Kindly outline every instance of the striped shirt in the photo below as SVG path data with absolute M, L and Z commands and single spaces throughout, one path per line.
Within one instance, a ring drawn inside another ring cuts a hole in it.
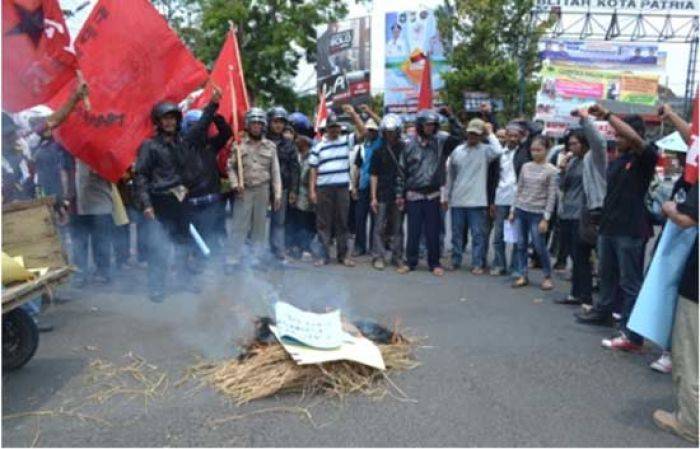
M 350 181 L 350 150 L 354 144 L 354 134 L 342 136 L 332 141 L 324 139 L 314 146 L 309 156 L 309 166 L 317 169 L 317 186 L 340 186 L 349 185 Z
M 544 214 L 544 218 L 549 220 L 554 211 L 557 190 L 558 178 L 558 171 L 553 165 L 548 163 L 540 164 L 533 162 L 527 162 L 522 168 L 518 180 L 516 198 L 512 209 L 517 208 L 521 209 L 527 212 Z

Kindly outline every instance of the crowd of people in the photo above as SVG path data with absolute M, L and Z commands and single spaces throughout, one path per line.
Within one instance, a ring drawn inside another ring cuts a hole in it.
M 543 136 L 536 123 L 519 118 L 500 127 L 487 103 L 475 117 L 458 117 L 448 108 L 419 111 L 410 124 L 394 113 L 381 116 L 366 105 L 341 107 L 351 126 L 332 111 L 316 131 L 307 116 L 276 106 L 267 111 L 254 107 L 244 115 L 245 133 L 229 147 L 234 131 L 217 111 L 221 93 L 216 89 L 205 109 L 182 111 L 178 104 L 163 102 L 152 107 L 153 135 L 141 144 L 135 163 L 115 187 L 61 147 L 52 134 L 87 91 L 82 84 L 62 109 L 33 114 L 24 124 L 3 113 L 3 202 L 46 196 L 55 196 L 56 215 L 76 266 L 75 286 L 111 282 L 113 270 L 138 264 L 148 268 L 149 299 L 162 303 L 168 284 L 177 290 L 199 291 L 193 279 L 203 269 L 208 255 L 196 236 L 229 273 L 245 266 L 305 260 L 321 268 L 334 260 L 346 267 L 354 267 L 361 256 L 371 255 L 371 267 L 381 271 L 392 265 L 401 275 L 417 270 L 422 257 L 435 277 L 461 270 L 469 238 L 471 275 L 512 276 L 512 288 L 528 287 L 531 268 L 542 268 L 541 290 L 554 289 L 554 271 L 571 271 L 569 295 L 554 301 L 559 304 L 581 306 L 575 314 L 579 323 L 602 325 L 618 324 L 620 333 L 601 342 L 607 348 L 634 351 L 641 349 L 644 339 L 626 326 L 643 281 L 647 243 L 655 234 L 645 198 L 655 174 L 660 151 L 645 139 L 645 124 L 639 115 L 618 116 L 598 105 L 573 112 L 579 120 L 559 141 Z M 697 238 L 679 287 L 681 297 L 676 326 L 684 337 L 674 338 L 673 354 L 693 354 L 694 360 L 684 360 L 679 387 L 679 412 L 653 415 L 658 424 L 685 437 L 697 440 Z M 664 217 L 682 227 L 697 226 L 697 186 L 680 178 L 663 207 Z M 690 142 L 690 127 L 666 105 L 660 112 Z M 132 226 L 116 226 L 111 217 L 117 202 L 124 203 Z M 607 121 L 617 136 L 608 142 L 593 121 Z M 671 370 L 667 356 L 656 367 Z M 169 264 L 175 264 L 175 275 L 169 280 Z M 450 245 L 445 244 L 449 222 Z M 134 231 L 136 248 L 130 248 Z

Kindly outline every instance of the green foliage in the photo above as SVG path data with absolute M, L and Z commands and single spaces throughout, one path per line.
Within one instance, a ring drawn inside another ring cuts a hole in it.
M 447 47 L 453 46 L 447 58 L 455 71 L 445 74 L 447 101 L 456 110 L 462 108 L 462 91 L 485 91 L 494 97 L 503 99 L 505 108 L 504 115 L 509 118 L 515 116 L 518 108 L 519 68 L 524 70 L 526 82 L 525 112 L 530 115 L 534 109 L 535 93 L 539 84 L 533 80 L 533 74 L 540 69 L 537 54 L 537 43 L 549 24 L 533 29 L 530 23 L 530 10 L 533 4 L 532 0 L 445 0 L 444 5 L 439 8 L 437 14 L 440 31 Z
M 197 18 L 190 26 L 174 24 L 174 27 L 198 57 L 209 66 L 216 60 L 229 28 L 229 20 L 238 27 L 238 36 L 246 82 L 251 102 L 263 108 L 278 103 L 293 111 L 298 100 L 293 88 L 293 80 L 300 60 L 305 54 L 309 62 L 314 62 L 316 53 L 316 35 L 315 26 L 342 18 L 348 12 L 344 2 L 337 0 L 232 0 L 170 0 L 178 2 L 187 9 L 196 8 Z

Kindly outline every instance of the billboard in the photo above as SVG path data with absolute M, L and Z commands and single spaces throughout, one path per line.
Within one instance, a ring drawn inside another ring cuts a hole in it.
M 438 92 L 445 86 L 441 74 L 449 69 L 440 37 L 437 24 L 437 18 L 432 10 L 422 10 L 420 11 L 411 11 L 391 12 L 386 14 L 385 51 L 384 59 L 385 63 L 385 81 L 384 104 L 386 112 L 403 113 L 413 113 L 417 111 L 418 97 L 424 61 L 411 62 L 411 57 L 423 53 L 430 57 L 432 67 L 431 77 L 434 100 L 438 100 Z
M 666 59 L 665 53 L 658 51 L 657 45 L 643 44 L 626 44 L 606 42 L 563 41 L 545 40 L 540 43 L 540 56 L 543 60 L 540 89 L 537 93 L 535 119 L 545 122 L 545 131 L 551 135 L 558 135 L 578 120 L 570 115 L 572 110 L 584 107 L 604 99 L 653 106 L 658 103 L 658 90 L 659 74 L 663 72 Z
M 328 107 L 338 112 L 342 104 L 350 103 L 356 106 L 370 101 L 370 72 L 371 56 L 370 17 L 363 17 L 355 19 L 330 23 L 317 35 L 317 63 L 316 68 L 318 93 L 325 88 Z

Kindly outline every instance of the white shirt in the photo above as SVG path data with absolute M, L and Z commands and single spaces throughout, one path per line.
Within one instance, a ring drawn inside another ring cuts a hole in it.
M 512 206 L 513 202 L 514 202 L 517 189 L 517 180 L 513 160 L 517 147 L 513 149 L 505 147 L 505 151 L 500 158 L 500 170 L 499 181 L 496 192 L 495 201 L 495 205 L 500 206 Z
M 394 58 L 395 57 L 404 57 L 408 56 L 408 51 L 405 44 L 401 38 L 395 41 L 393 39 L 387 42 L 386 47 L 386 56 Z

